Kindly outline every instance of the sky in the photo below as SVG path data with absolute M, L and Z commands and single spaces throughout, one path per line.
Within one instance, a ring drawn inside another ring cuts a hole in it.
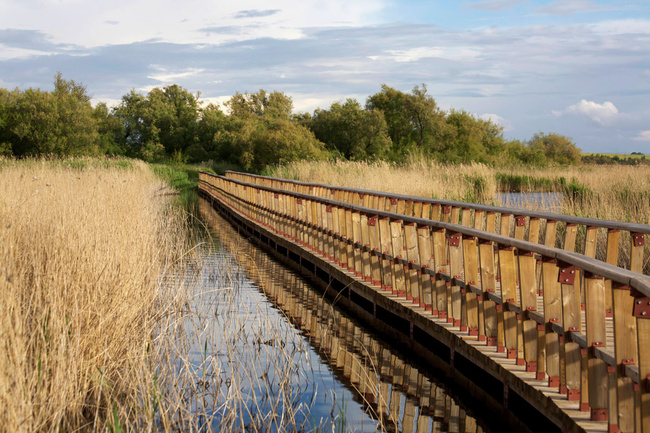
M 363 103 L 384 84 L 407 93 L 422 83 L 443 110 L 461 109 L 503 125 L 505 137 L 525 141 L 540 132 L 568 135 L 585 152 L 650 154 L 650 0 L 572 0 L 552 1 L 530 0 L 298 0 L 180 0 L 0 0 L 0 88 L 52 90 L 55 73 L 61 72 L 64 78 L 85 84 L 95 103 L 102 101 L 115 106 L 132 88 L 145 94 L 153 88 L 179 84 L 206 102 L 221 103 L 237 92 L 282 91 L 293 99 L 295 112 L 309 112 L 352 97 Z

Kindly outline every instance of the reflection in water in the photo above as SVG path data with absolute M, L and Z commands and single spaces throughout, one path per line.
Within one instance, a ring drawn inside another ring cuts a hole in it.
M 233 268 L 243 269 L 253 284 L 242 281 L 235 296 L 229 298 L 227 320 L 219 320 L 224 308 L 204 305 L 218 312 L 214 325 L 204 324 L 206 329 L 212 327 L 239 330 L 234 336 L 229 332 L 224 332 L 232 341 L 220 341 L 228 347 L 229 353 L 221 353 L 220 365 L 244 365 L 250 380 L 236 379 L 240 392 L 246 394 L 246 407 L 231 407 L 230 410 L 246 410 L 249 414 L 243 423 L 258 430 L 296 430 L 429 432 L 483 432 L 483 427 L 458 404 L 442 387 L 375 336 L 366 331 L 301 277 L 273 260 L 270 256 L 247 241 L 213 210 L 205 200 L 201 199 L 200 208 L 202 216 L 227 251 L 211 252 L 215 268 L 230 260 Z M 272 417 L 278 419 L 292 412 L 287 408 L 292 408 L 293 424 L 265 424 Z M 221 275 L 212 281 L 218 287 L 226 282 Z M 252 377 L 263 376 L 263 386 Z M 228 416 L 227 411 L 218 411 L 218 417 Z M 193 355 L 201 357 L 200 351 Z
M 510 193 L 496 193 L 496 200 L 498 205 L 510 208 L 521 209 L 529 209 L 547 212 L 559 213 L 561 210 L 562 202 L 564 198 L 564 194 L 559 192 L 532 192 L 530 193 L 516 192 Z

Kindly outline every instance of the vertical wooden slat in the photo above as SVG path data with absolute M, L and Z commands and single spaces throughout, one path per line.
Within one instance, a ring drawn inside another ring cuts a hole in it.
M 367 220 L 369 239 L 369 243 L 371 251 L 370 259 L 371 275 L 371 284 L 376 285 L 381 285 L 381 262 L 379 254 L 381 253 L 381 245 L 379 231 L 378 217 L 375 215 L 369 215 Z
M 410 264 L 419 264 L 420 260 L 418 248 L 418 242 L 417 229 L 414 223 L 406 223 L 404 226 L 404 230 L 406 245 L 406 251 L 407 259 Z M 421 300 L 421 294 L 419 285 L 420 283 L 420 279 L 418 275 L 418 271 L 410 267 L 409 267 L 407 271 L 409 283 L 408 286 L 410 293 L 407 292 L 407 300 L 412 300 L 414 303 L 419 305 Z
M 604 280 L 598 276 L 587 274 L 585 278 L 586 313 L 586 333 L 588 352 L 589 378 L 588 393 L 592 420 L 600 420 L 607 419 L 608 405 L 607 364 L 595 356 L 594 348 L 606 346 L 605 303 L 605 289 Z
M 402 220 L 390 220 L 392 254 L 394 258 L 393 265 L 393 274 L 394 278 L 393 293 L 401 297 L 406 297 L 406 285 L 403 266 L 396 260 L 403 257 L 403 247 Z
M 371 282 L 371 270 L 370 255 L 369 251 L 370 247 L 369 230 L 368 219 L 368 215 L 364 213 L 360 214 L 361 243 L 363 248 L 361 252 L 362 262 L 362 278 L 366 281 Z
M 562 309 L 561 288 L 558 279 L 558 268 L 554 260 L 543 260 L 542 267 L 543 295 L 544 305 L 544 317 L 546 325 L 546 371 L 549 377 L 549 387 L 559 387 L 560 371 L 560 360 L 559 356 L 560 344 L 558 335 L 550 330 L 550 325 L 555 322 L 560 321 L 562 316 Z
M 510 247 L 503 247 L 498 249 L 499 265 L 499 273 L 501 277 L 501 297 L 503 301 L 503 305 L 510 304 L 517 304 L 516 295 L 516 289 L 517 283 L 514 250 Z M 502 310 L 498 314 L 503 315 L 504 333 L 504 347 L 507 352 L 508 359 L 517 359 L 517 324 L 515 312 Z
M 479 259 L 478 254 L 477 241 L 475 237 L 469 237 L 465 236 L 463 239 L 463 257 L 465 282 L 467 287 L 465 296 L 466 302 L 467 324 L 469 335 L 478 336 L 479 332 L 478 325 L 479 321 L 478 302 L 477 295 L 471 290 L 469 286 L 478 286 L 478 280 Z M 466 210 L 468 214 L 470 210 Z
M 615 357 L 617 365 L 635 364 L 638 362 L 636 330 L 636 320 L 633 315 L 634 299 L 630 294 L 630 287 L 614 284 L 612 288 L 613 300 L 614 341 L 615 351 Z M 617 382 L 618 426 L 621 432 L 634 432 L 635 418 L 635 405 L 634 384 L 630 378 L 626 377 L 617 370 Z
M 379 221 L 380 245 L 381 251 L 384 256 L 382 259 L 382 288 L 387 291 L 392 292 L 393 288 L 392 263 L 386 256 L 387 255 L 392 256 L 391 236 L 390 227 L 390 220 L 385 217 L 381 217 Z
M 528 253 L 520 250 L 518 255 L 519 271 L 519 289 L 522 311 L 526 313 L 537 310 L 537 289 L 538 291 L 536 276 L 536 259 L 532 253 Z M 524 317 L 522 328 L 522 334 L 524 350 L 524 360 L 526 367 L 526 371 L 531 372 L 537 371 L 537 345 L 538 341 L 537 328 L 537 323 Z
M 421 299 L 420 306 L 426 309 L 424 311 L 432 311 L 432 287 L 430 275 L 425 272 L 426 269 L 433 269 L 432 243 L 430 235 L 430 230 L 428 226 L 419 226 L 417 229 L 419 260 L 422 269 L 419 273 L 421 292 Z
M 606 262 L 615 266 L 618 266 L 619 247 L 620 235 L 619 230 L 609 229 L 607 233 Z M 612 314 L 612 284 L 611 280 L 606 280 L 605 284 L 606 296 L 606 311 L 609 318 Z

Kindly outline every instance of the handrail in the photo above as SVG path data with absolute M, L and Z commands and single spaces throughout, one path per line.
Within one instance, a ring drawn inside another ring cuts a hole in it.
M 517 360 L 540 379 L 548 378 L 549 386 L 559 388 L 571 400 L 580 400 L 582 407 L 590 408 L 592 420 L 602 420 L 608 413 L 618 418 L 619 427 L 634 425 L 635 410 L 630 410 L 629 400 L 618 399 L 618 407 L 611 407 L 605 384 L 613 382 L 620 392 L 634 394 L 634 383 L 638 384 L 643 399 L 634 400 L 648 416 L 646 430 L 650 432 L 650 319 L 650 278 L 586 256 L 554 247 L 447 222 L 400 214 L 309 194 L 266 186 L 200 172 L 200 188 L 252 221 L 326 259 L 370 284 L 412 302 L 433 316 L 447 321 Z M 586 325 L 584 331 L 580 312 L 581 294 L 585 297 Z M 613 342 L 606 329 L 606 323 L 613 324 Z M 614 317 L 606 318 L 610 304 Z
M 226 174 L 242 176 L 310 187 L 318 187 L 330 190 L 337 189 L 342 191 L 373 195 L 381 195 L 387 198 L 402 199 L 400 200 L 435 204 L 445 206 L 464 208 L 486 212 L 514 215 L 518 215 L 582 225 L 617 230 L 623 230 L 636 233 L 650 234 L 650 225 L 646 224 L 633 223 L 574 216 L 549 212 L 486 205 L 449 200 L 437 199 L 371 190 L 306 182 L 288 179 L 277 178 L 227 170 Z
M 313 196 L 307 194 L 283 190 L 245 182 L 223 176 L 214 176 L 222 178 L 242 186 L 251 187 L 274 193 L 282 193 L 297 198 L 313 200 L 317 198 L 319 202 L 329 205 L 346 208 L 361 213 L 415 224 L 449 231 L 510 247 L 523 251 L 535 253 L 579 267 L 585 271 L 610 279 L 617 283 L 632 287 L 645 296 L 650 297 L 650 277 L 633 272 L 589 257 L 576 253 L 557 248 L 521 240 L 460 225 L 413 217 L 364 207 L 330 199 Z

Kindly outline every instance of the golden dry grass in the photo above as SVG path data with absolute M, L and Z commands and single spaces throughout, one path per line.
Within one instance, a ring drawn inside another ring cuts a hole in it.
M 585 187 L 590 193 L 575 200 L 568 198 L 563 201 L 561 211 L 568 214 L 605 219 L 648 224 L 650 216 L 650 165 L 620 166 L 615 165 L 535 168 L 525 167 L 493 167 L 480 164 L 458 165 L 441 164 L 434 161 L 414 160 L 406 164 L 396 165 L 384 162 L 367 163 L 342 161 L 330 162 L 297 162 L 274 169 L 271 175 L 308 182 L 315 182 L 433 198 L 465 201 L 469 198 L 484 204 L 498 204 L 496 197 L 498 185 L 497 173 L 552 179 L 563 177 L 569 181 L 574 181 Z M 481 185 L 481 194 L 476 193 L 477 180 Z
M 167 187 L 142 163 L 136 162 L 114 165 L 87 160 L 70 164 L 54 161 L 26 161 L 0 160 L 0 290 L 2 297 L 0 310 L 0 424 L 5 431 L 58 431 L 105 430 L 120 425 L 152 428 L 156 416 L 155 391 L 157 384 L 155 369 L 157 342 L 174 299 L 164 296 L 161 283 L 165 274 L 183 253 L 186 243 L 184 218 L 170 206 Z

